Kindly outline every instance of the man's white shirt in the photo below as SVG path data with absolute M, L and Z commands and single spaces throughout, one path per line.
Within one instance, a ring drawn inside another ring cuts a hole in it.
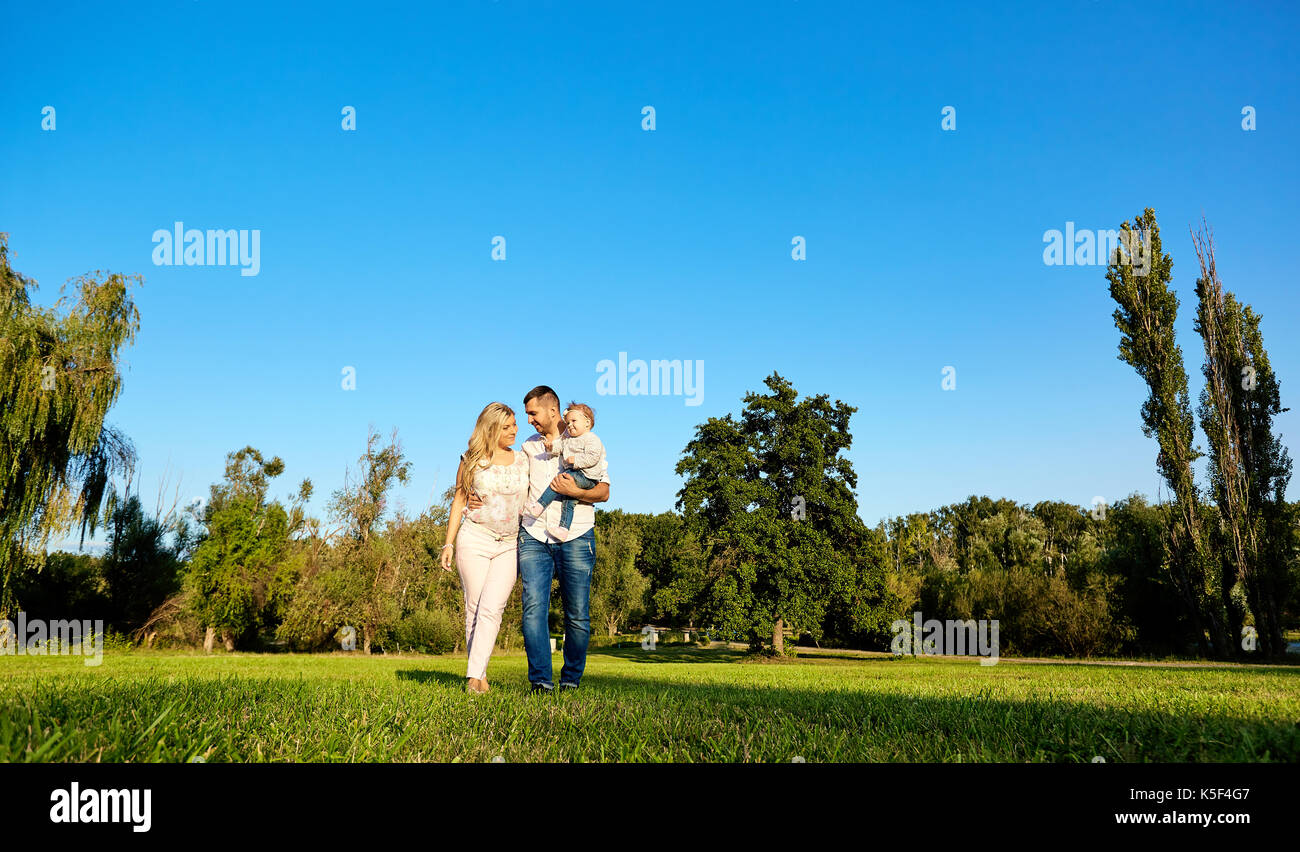
M 529 501 L 536 501 L 560 472 L 560 457 L 558 453 L 547 451 L 541 434 L 535 434 L 521 445 L 521 449 L 529 459 Z M 553 543 L 557 541 L 546 532 L 546 528 L 559 526 L 564 496 L 559 494 L 540 517 L 535 519 L 525 514 L 521 521 L 523 526 L 536 540 L 546 543 Z M 594 506 L 577 501 L 574 510 L 573 520 L 567 540 L 571 541 L 593 529 L 595 522 Z M 607 466 L 597 481 L 609 483 Z

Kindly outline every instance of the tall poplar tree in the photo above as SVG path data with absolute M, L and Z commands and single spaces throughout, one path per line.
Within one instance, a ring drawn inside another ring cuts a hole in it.
M 1260 316 L 1224 289 L 1217 272 L 1212 234 L 1206 225 L 1201 233 L 1192 233 L 1201 272 L 1196 284 L 1198 303 L 1196 329 L 1203 339 L 1206 359 L 1202 370 L 1206 380 L 1198 412 L 1209 443 L 1209 474 L 1211 491 L 1221 518 L 1217 534 L 1222 565 L 1221 588 L 1233 636 L 1241 636 L 1243 615 L 1232 599 L 1233 587 L 1240 581 L 1256 626 L 1261 650 L 1265 656 L 1281 655 L 1286 649 L 1280 610 L 1287 593 L 1289 513 L 1284 494 L 1291 475 L 1291 459 L 1273 428 L 1273 418 L 1289 409 L 1281 408 L 1279 384 L 1271 368 L 1259 328 Z
M 1118 358 L 1131 365 L 1148 386 L 1149 394 L 1141 409 L 1143 435 L 1158 439 L 1157 468 L 1173 493 L 1173 502 L 1167 509 L 1170 577 L 1193 624 L 1202 656 L 1229 657 L 1234 647 L 1229 638 L 1219 568 L 1207 552 L 1204 520 L 1191 464 L 1203 454 L 1194 447 L 1194 422 L 1190 407 L 1187 375 L 1174 327 L 1180 301 L 1170 287 L 1172 258 L 1164 252 L 1154 211 L 1147 207 L 1142 215 L 1122 224 L 1122 244 L 1108 260 L 1107 277 L 1111 296 L 1119 306 L 1112 315 L 1121 335 Z M 1147 252 L 1141 263 L 1134 263 L 1136 251 Z M 1206 645 L 1206 632 L 1212 645 Z

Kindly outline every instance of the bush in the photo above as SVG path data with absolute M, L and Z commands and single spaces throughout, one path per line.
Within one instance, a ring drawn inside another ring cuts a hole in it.
M 941 576 L 923 591 L 922 603 L 927 615 L 939 619 L 999 619 L 999 651 L 1003 656 L 1048 655 L 1087 657 L 1116 653 L 1133 638 L 1133 629 L 1111 605 L 1117 580 L 1096 571 L 1080 579 L 1076 587 L 1062 569 L 1049 573 L 1018 565 L 1010 569 L 973 569 L 964 576 Z
M 136 646 L 130 637 L 116 630 L 109 628 L 104 633 L 102 641 L 103 645 L 102 649 L 103 653 L 110 654 L 124 653 L 133 650 Z
M 394 639 L 403 647 L 409 647 L 417 651 L 439 654 L 447 653 L 455 649 L 460 635 L 460 629 L 448 614 L 440 610 L 421 609 L 413 612 L 398 622 L 393 631 Z

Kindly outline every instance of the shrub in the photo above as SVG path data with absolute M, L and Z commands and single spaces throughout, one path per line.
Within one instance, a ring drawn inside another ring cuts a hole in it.
M 103 645 L 102 649 L 103 653 L 110 653 L 114 654 L 127 652 L 133 650 L 136 646 L 130 637 L 116 630 L 110 628 L 105 631 L 102 639 Z
M 398 622 L 393 631 L 394 639 L 403 647 L 409 647 L 418 651 L 438 654 L 447 653 L 455 649 L 460 634 L 460 630 L 449 614 L 439 610 L 421 609 L 413 612 Z

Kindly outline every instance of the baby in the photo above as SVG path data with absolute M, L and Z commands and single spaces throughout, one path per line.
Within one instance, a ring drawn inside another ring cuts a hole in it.
M 594 412 L 588 405 L 571 402 L 564 416 L 567 427 L 553 442 L 544 438 L 547 451 L 561 455 L 560 474 L 569 473 L 578 487 L 586 490 L 594 487 L 608 469 L 602 441 L 591 431 L 594 425 Z M 560 525 L 547 530 L 550 535 L 562 542 L 567 540 L 576 502 L 575 498 L 565 498 L 562 502 Z M 539 500 L 525 504 L 524 511 L 532 517 L 539 517 L 559 495 L 549 487 L 540 496 Z

